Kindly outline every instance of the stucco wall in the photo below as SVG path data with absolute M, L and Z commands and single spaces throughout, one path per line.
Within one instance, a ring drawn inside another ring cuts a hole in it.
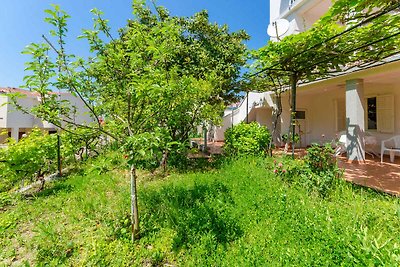
M 32 127 L 34 123 L 34 118 L 32 115 L 26 114 L 21 111 L 15 109 L 12 104 L 7 105 L 8 108 L 7 113 L 7 127 L 10 128 L 32 128 Z M 34 97 L 30 97 L 26 96 L 18 99 L 18 103 L 25 109 L 30 110 L 37 102 L 36 98 Z
M 4 103 L 7 103 L 8 99 L 9 98 L 4 95 L 0 95 L 0 128 L 5 128 L 7 123 L 7 105 Z
M 272 128 L 272 109 L 268 108 L 258 108 L 257 110 L 256 108 L 255 120 L 261 125 L 267 127 L 270 131 Z
M 304 95 L 303 97 L 300 92 L 298 99 L 298 109 L 302 109 L 306 110 L 307 131 L 306 135 L 307 139 L 307 146 L 313 143 L 328 142 L 336 138 L 336 125 L 335 121 L 336 119 L 334 101 L 336 99 L 344 96 L 344 89 L 339 88 L 333 91 L 326 92 L 322 89 L 315 95 Z
M 270 23 L 276 20 L 279 18 L 283 18 L 289 21 L 290 25 L 288 32 L 284 36 L 298 33 L 310 28 L 320 17 L 326 13 L 331 5 L 332 0 L 296 0 L 290 5 L 291 0 L 270 0 Z M 276 41 L 276 38 L 270 38 L 275 41 Z
M 312 93 L 313 94 L 299 91 L 297 98 L 297 110 L 306 110 L 307 131 L 306 135 L 307 141 L 307 145 L 314 143 L 329 142 L 335 139 L 338 132 L 336 129 L 336 123 L 335 100 L 345 98 L 345 88 L 337 88 L 333 90 L 324 91 L 324 87 Z M 387 139 L 394 135 L 400 135 L 400 84 L 385 85 L 375 84 L 364 84 L 364 98 L 382 95 L 394 95 L 395 107 L 394 111 L 395 131 L 394 133 L 381 133 L 376 130 L 366 130 L 371 134 L 377 137 L 379 144 L 381 140 Z M 282 124 L 282 133 L 287 133 L 290 121 L 289 100 L 286 94 L 282 100 L 283 104 Z
M 61 94 L 61 98 L 62 100 L 66 100 L 70 102 L 71 106 L 73 106 L 76 108 L 76 112 L 75 116 L 71 116 L 74 118 L 74 122 L 78 124 L 88 124 L 94 121 L 89 110 L 85 105 L 79 98 L 74 96 L 71 94 Z
M 394 135 L 400 135 L 400 84 L 370 84 L 364 87 L 364 93 L 365 97 L 370 97 L 382 95 L 394 95 L 394 113 L 395 131 L 393 134 L 383 133 L 376 131 L 368 131 L 379 137 L 380 140 L 389 138 Z

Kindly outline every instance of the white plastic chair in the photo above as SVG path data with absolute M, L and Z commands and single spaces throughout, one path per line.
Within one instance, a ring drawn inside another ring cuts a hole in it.
M 383 163 L 383 156 L 385 151 L 389 151 L 390 157 L 390 161 L 394 163 L 395 153 L 398 152 L 400 153 L 400 135 L 396 135 L 398 136 L 394 136 L 386 140 L 383 140 L 381 146 L 381 163 Z
M 364 139 L 365 145 L 365 152 L 373 157 L 375 156 L 379 157 L 379 156 L 375 150 L 376 146 L 378 142 L 376 137 L 367 132 L 365 135 Z M 335 152 L 335 156 L 338 156 L 342 154 L 347 152 L 347 135 L 345 131 L 343 131 L 338 133 L 339 138 L 338 139 L 336 143 L 337 145 Z
M 365 135 L 365 153 L 366 153 L 372 156 L 373 159 L 375 155 L 376 156 L 379 158 L 378 150 L 377 145 L 378 147 L 378 141 L 377 137 L 368 132 L 366 132 Z
M 338 138 L 336 144 L 335 155 L 336 157 L 342 154 L 347 152 L 346 147 L 347 139 L 346 132 L 339 132 L 338 134 Z

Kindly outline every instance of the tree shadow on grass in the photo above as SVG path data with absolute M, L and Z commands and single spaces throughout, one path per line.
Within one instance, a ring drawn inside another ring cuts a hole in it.
M 73 191 L 75 187 L 62 181 L 56 181 L 58 182 L 48 183 L 44 190 L 39 191 L 35 191 L 26 193 L 23 195 L 25 199 L 27 199 L 45 197 L 56 195 L 59 193 L 69 193 Z
M 175 161 L 171 166 L 175 168 L 175 170 L 181 173 L 194 172 L 203 172 L 217 169 L 221 169 L 224 166 L 230 163 L 232 159 L 223 155 L 210 155 L 212 156 L 187 157 L 181 158 L 179 162 Z
M 234 203 L 229 190 L 224 184 L 217 182 L 202 184 L 196 183 L 192 186 L 188 187 L 183 185 L 177 186 L 170 185 L 158 190 L 148 191 L 144 192 L 141 198 L 143 204 L 142 229 L 143 236 L 159 232 L 162 228 L 172 229 L 175 233 L 173 240 L 173 249 L 178 250 L 181 248 L 196 244 L 205 236 L 210 237 L 218 244 L 225 244 L 234 240 L 242 236 L 243 232 L 238 225 L 236 220 L 230 213 L 230 209 L 234 207 Z
M 397 196 L 393 194 L 388 193 L 378 189 L 361 185 L 351 182 L 345 181 L 347 186 L 351 188 L 353 192 L 357 193 L 358 194 L 367 194 L 372 197 L 377 198 L 384 198 L 388 199 L 397 198 Z

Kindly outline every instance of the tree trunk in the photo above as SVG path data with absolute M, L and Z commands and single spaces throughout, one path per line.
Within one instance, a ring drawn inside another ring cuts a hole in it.
M 273 110 L 273 125 L 271 135 L 271 139 L 269 144 L 268 149 L 270 156 L 272 156 L 272 146 L 273 144 L 277 145 L 279 144 L 281 140 L 280 117 L 282 113 L 282 106 L 281 93 L 276 92 L 275 95 L 276 96 L 275 101 L 275 105 L 276 105 Z
M 166 149 L 163 153 L 162 160 L 161 158 L 160 165 L 160 169 L 161 167 L 164 175 L 165 175 L 167 170 L 167 166 L 168 154 L 168 150 Z
M 137 179 L 136 173 L 136 169 L 133 163 L 131 166 L 131 215 L 132 235 L 132 241 L 139 239 L 139 218 L 137 200 L 137 196 L 136 177 Z
M 295 146 L 295 130 L 296 110 L 296 101 L 297 93 L 296 95 L 297 84 L 298 78 L 297 73 L 293 73 L 291 79 L 292 100 L 291 111 L 291 121 L 290 119 L 291 125 L 291 129 L 292 149 L 292 157 L 294 160 Z M 290 138 L 288 135 L 288 140 L 290 140 Z
M 40 169 L 37 174 L 37 180 L 40 181 L 40 186 L 38 190 L 38 192 L 42 191 L 44 188 L 45 182 L 44 173 L 40 172 L 42 171 Z

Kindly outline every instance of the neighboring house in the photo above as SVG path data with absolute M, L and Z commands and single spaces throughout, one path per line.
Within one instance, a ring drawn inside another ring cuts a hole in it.
M 8 88 L 0 88 L 0 132 L 6 131 L 8 134 L 0 136 L 0 143 L 4 143 L 7 137 L 11 137 L 18 141 L 23 135 L 30 132 L 35 127 L 42 129 L 51 133 L 57 132 L 57 127 L 52 124 L 18 110 L 14 107 L 8 94 L 13 93 L 19 93 L 24 96 L 18 99 L 18 104 L 26 109 L 30 109 L 39 103 L 39 95 L 36 93 L 16 88 Z M 82 101 L 78 98 L 69 93 L 57 93 L 61 100 L 66 100 L 70 102 L 72 106 L 76 106 L 76 111 L 72 115 L 76 123 L 83 124 L 92 122 L 93 120 L 89 114 L 87 109 Z
M 297 94 L 297 105 L 298 117 L 296 131 L 301 135 L 301 146 L 305 147 L 313 143 L 329 142 L 337 137 L 339 132 L 346 131 L 347 141 L 347 157 L 353 161 L 363 161 L 365 157 L 365 145 L 364 138 L 366 134 L 375 136 L 379 144 L 374 150 L 379 151 L 380 141 L 400 133 L 400 65 L 399 56 L 395 56 L 365 69 L 358 69 L 347 72 L 337 77 L 300 85 Z M 331 4 L 331 0 L 270 0 L 270 17 L 272 22 L 282 18 L 288 20 L 290 24 L 287 34 L 292 34 L 306 30 L 327 11 Z M 268 101 L 260 105 L 266 108 L 250 105 L 248 109 L 250 121 L 257 121 L 268 127 L 267 121 L 271 121 L 273 104 Z M 290 107 L 288 94 L 284 94 L 282 100 L 283 112 L 280 123 L 280 129 L 281 133 L 287 133 L 290 125 Z M 238 115 L 247 110 L 243 105 L 247 100 L 245 99 L 234 115 L 225 114 L 224 121 L 244 121 L 243 115 Z M 262 94 L 249 94 L 249 103 L 258 98 L 273 99 L 272 92 Z

